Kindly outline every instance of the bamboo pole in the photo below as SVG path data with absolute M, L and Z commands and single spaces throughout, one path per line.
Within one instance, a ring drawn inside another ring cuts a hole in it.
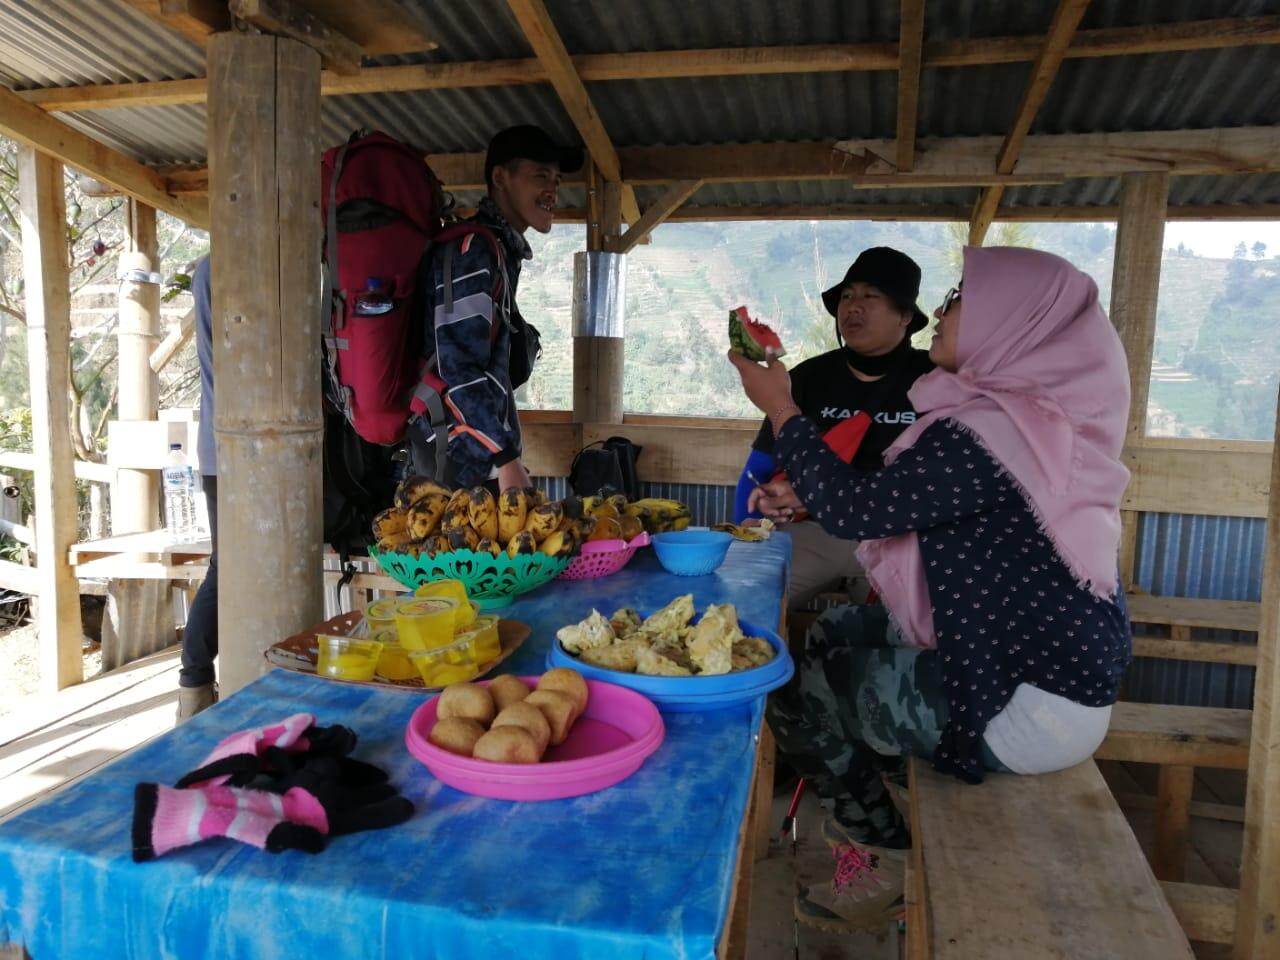
M 589 178 L 587 255 L 575 264 L 573 360 L 573 413 L 575 422 L 621 423 L 623 415 L 623 387 L 624 339 L 606 318 L 593 315 L 603 303 L 597 294 L 602 288 L 596 280 L 596 274 L 620 273 L 620 286 L 625 290 L 626 254 L 608 252 L 616 249 L 621 233 L 621 184 L 603 180 L 593 164 L 589 166 Z M 602 259 L 621 257 L 621 265 L 606 265 Z
M 209 41 L 209 128 L 214 368 L 217 397 L 215 423 L 219 457 L 219 506 L 221 681 L 224 692 L 240 689 L 264 671 L 263 649 L 323 619 L 320 370 L 315 358 L 319 335 L 319 164 L 320 60 L 315 51 L 295 41 L 263 35 L 218 34 Z
M 69 562 L 69 549 L 77 538 L 77 507 L 70 428 L 69 380 L 70 376 L 70 312 L 69 273 L 63 168 L 62 163 L 27 146 L 18 146 L 18 162 L 27 322 L 27 333 L 35 474 L 35 532 L 39 549 L 37 566 L 40 681 L 42 691 L 54 691 L 83 681 L 82 637 L 77 580 Z
M 151 367 L 150 357 L 159 342 L 160 322 L 160 287 L 148 278 L 159 266 L 155 209 L 132 199 L 129 204 L 129 251 L 120 256 L 121 281 L 119 291 L 118 363 L 119 377 L 118 419 L 122 421 L 152 421 L 157 419 L 159 408 L 159 377 Z M 159 473 L 154 470 L 120 469 L 112 492 L 111 535 L 119 535 L 156 529 L 159 519 Z M 193 451 L 184 451 L 189 460 Z

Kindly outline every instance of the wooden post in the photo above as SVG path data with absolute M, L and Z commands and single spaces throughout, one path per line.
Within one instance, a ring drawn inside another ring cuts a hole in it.
M 265 671 L 264 648 L 321 620 L 323 615 L 320 372 L 316 352 L 319 341 L 320 246 L 319 169 L 320 56 L 297 41 L 263 35 L 215 34 L 208 46 L 211 251 L 219 506 L 221 681 L 223 692 L 236 691 Z
M 69 562 L 69 551 L 79 532 L 70 428 L 69 380 L 70 318 L 69 272 L 63 167 L 60 162 L 29 147 L 18 146 L 18 160 L 30 386 L 35 467 L 35 533 L 39 547 L 37 572 L 41 689 L 49 692 L 83 681 L 82 637 L 77 580 Z
M 1118 332 L 1127 355 L 1131 387 L 1131 398 L 1126 444 L 1137 445 L 1145 435 L 1165 219 L 1167 211 L 1168 175 L 1164 173 L 1129 173 L 1121 178 L 1121 198 L 1114 263 L 1110 317 Z M 1137 513 L 1125 511 L 1122 515 L 1120 574 L 1122 584 L 1127 590 L 1134 586 Z
M 132 199 L 129 203 L 129 251 L 120 256 L 120 271 L 123 276 L 119 292 L 118 362 L 119 382 L 118 419 L 122 421 L 152 421 L 157 419 L 159 404 L 159 378 L 150 365 L 150 356 L 159 343 L 160 323 L 160 287 L 148 279 L 131 279 L 131 272 L 148 275 L 159 270 L 155 209 Z M 155 530 L 159 522 L 159 473 L 155 470 L 120 469 L 118 473 L 111 505 L 112 535 L 118 535 Z M 194 451 L 184 451 L 190 462 Z
M 1280 687 L 1280 405 L 1278 401 L 1276 438 L 1273 450 L 1261 596 L 1262 616 L 1257 642 L 1257 663 L 1249 761 L 1242 865 L 1234 950 L 1235 960 L 1280 957 L 1280 799 L 1280 712 L 1275 701 Z

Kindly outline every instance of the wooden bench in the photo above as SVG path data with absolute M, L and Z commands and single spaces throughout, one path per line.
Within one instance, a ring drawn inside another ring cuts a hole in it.
M 1123 702 L 1114 705 L 1108 735 L 1094 756 L 1098 759 L 1159 764 L 1157 788 L 1156 811 L 1152 866 L 1157 877 L 1165 881 L 1182 881 L 1185 873 L 1195 767 L 1247 769 L 1253 712 L 1248 710 Z
M 1193 956 L 1187 936 L 1093 760 L 1059 773 L 1030 777 L 989 774 L 984 784 L 972 788 L 934 771 L 926 761 L 910 760 L 912 845 L 907 891 L 907 960 L 1026 960 L 1030 958 L 1112 958 L 1119 960 L 1190 960 Z M 1212 903 L 1214 921 L 1221 915 Z

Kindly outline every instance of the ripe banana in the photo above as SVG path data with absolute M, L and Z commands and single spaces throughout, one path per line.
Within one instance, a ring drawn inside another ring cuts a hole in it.
M 528 506 L 530 510 L 537 506 L 541 506 L 549 501 L 544 491 L 536 487 L 531 486 L 523 489 L 528 500 Z
M 395 492 L 395 504 L 405 510 L 428 495 L 443 495 L 447 500 L 452 493 L 450 489 L 429 478 L 418 476 L 408 476 L 398 486 Z
M 511 538 L 506 549 L 508 556 L 513 557 L 524 554 L 531 554 L 537 552 L 537 545 L 531 533 L 527 531 L 520 531 Z
M 555 531 L 539 544 L 539 551 L 549 556 L 556 557 L 565 557 L 572 556 L 578 545 L 578 538 L 576 532 L 573 528 Z
M 492 539 L 498 535 L 498 513 L 495 499 L 488 489 L 482 486 L 472 487 L 469 493 L 468 514 L 470 525 L 481 539 Z
M 687 506 L 677 500 L 661 498 L 646 498 L 627 504 L 625 508 L 625 513 L 640 520 L 645 530 L 652 534 L 669 531 L 686 529 L 691 521 L 691 512 Z
M 529 507 L 528 496 L 522 488 L 511 487 L 502 492 L 498 501 L 498 540 L 502 543 L 509 543 L 514 535 L 524 529 Z
M 443 514 L 440 525 L 440 533 L 446 535 L 463 528 L 470 528 L 468 507 L 464 506 L 460 508 L 453 506 L 451 501 L 451 505 L 446 508 Z
M 584 515 L 584 503 L 583 499 L 575 495 L 571 494 L 560 500 L 565 518 L 566 517 L 575 521 Z
M 406 533 L 408 520 L 406 513 L 398 508 L 392 507 L 377 514 L 373 520 L 372 529 L 375 539 L 382 540 Z
M 609 517 L 596 517 L 594 521 L 594 527 L 590 533 L 585 539 L 589 542 L 619 539 L 623 538 L 619 520 Z
M 489 538 L 484 538 L 479 541 L 475 548 L 476 552 L 483 553 L 488 553 L 495 557 L 499 556 L 502 552 L 502 547 L 496 540 Z
M 408 510 L 408 530 L 419 540 L 437 532 L 448 501 L 448 496 L 441 493 L 430 493 L 417 500 Z
M 443 535 L 432 535 L 423 540 L 420 549 L 420 555 L 424 554 L 429 557 L 433 557 L 438 554 L 451 552 L 452 548 L 447 538 Z
M 624 494 L 617 493 L 609 496 L 605 498 L 604 503 L 612 507 L 615 512 L 620 515 L 625 511 L 627 504 L 627 500 Z
M 475 530 L 468 526 L 464 526 L 451 530 L 447 535 L 448 542 L 453 550 L 462 550 L 466 549 L 475 550 L 480 540 Z
M 557 530 L 563 515 L 563 508 L 559 502 L 552 502 L 536 507 L 529 511 L 525 526 L 525 531 L 530 532 L 536 541 L 540 543 Z
M 407 532 L 403 531 L 378 540 L 378 547 L 380 551 L 393 553 L 398 552 L 404 552 L 409 545 L 414 542 L 413 537 Z
M 616 521 L 619 527 L 621 539 L 629 541 L 644 531 L 644 527 L 640 519 L 636 516 L 624 515 Z

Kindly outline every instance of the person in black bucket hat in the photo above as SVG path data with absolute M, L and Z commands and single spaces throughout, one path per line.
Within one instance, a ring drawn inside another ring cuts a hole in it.
M 839 348 L 802 362 L 790 371 L 793 399 L 827 436 L 848 435 L 851 419 L 869 420 L 850 462 L 858 471 L 869 472 L 881 468 L 883 452 L 916 417 L 906 393 L 918 377 L 934 368 L 926 351 L 911 346 L 911 336 L 928 325 L 926 316 L 916 305 L 922 275 L 919 266 L 908 256 L 887 246 L 863 250 L 838 284 L 821 293 L 825 308 L 835 318 Z M 864 588 L 855 582 L 861 571 L 853 552 L 858 544 L 829 536 L 818 524 L 799 516 L 782 527 L 791 534 L 793 551 L 788 603 L 792 609 L 804 607 L 815 595 L 851 587 L 856 598 Z M 735 516 L 739 521 L 751 515 L 750 500 L 757 487 L 774 478 L 773 433 L 767 417 L 755 440 L 739 483 Z

